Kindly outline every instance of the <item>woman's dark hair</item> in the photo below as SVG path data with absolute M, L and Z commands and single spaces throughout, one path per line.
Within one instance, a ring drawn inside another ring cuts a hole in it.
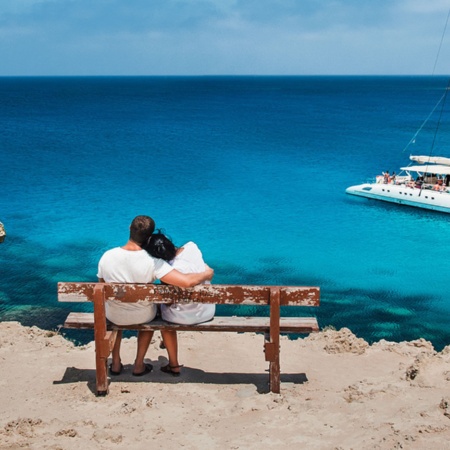
M 144 248 L 151 256 L 162 259 L 166 261 L 170 261 L 174 259 L 176 255 L 176 248 L 172 241 L 164 234 L 159 230 L 149 238 Z

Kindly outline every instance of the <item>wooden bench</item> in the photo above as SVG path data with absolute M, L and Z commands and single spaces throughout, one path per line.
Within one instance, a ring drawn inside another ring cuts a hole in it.
M 319 287 L 279 286 L 202 285 L 191 288 L 183 289 L 174 286 L 153 284 L 130 284 L 59 282 L 58 287 L 58 302 L 94 302 L 94 313 L 70 312 L 63 327 L 74 329 L 94 329 L 96 360 L 96 387 L 97 395 L 104 395 L 108 394 L 107 360 L 111 353 L 118 330 L 152 330 L 171 329 L 179 331 L 199 331 L 258 332 L 264 333 L 265 337 L 264 349 L 265 360 L 269 362 L 269 385 L 271 392 L 280 393 L 280 333 L 311 333 L 319 330 L 316 317 L 280 317 L 280 306 L 319 306 L 320 292 Z M 240 305 L 270 305 L 270 317 L 233 317 L 216 316 L 211 321 L 195 325 L 180 325 L 158 320 L 139 325 L 118 326 L 108 321 L 105 315 L 105 302 L 111 299 L 118 299 L 124 302 L 150 301 L 157 304 L 178 302 L 183 303 L 191 302 Z

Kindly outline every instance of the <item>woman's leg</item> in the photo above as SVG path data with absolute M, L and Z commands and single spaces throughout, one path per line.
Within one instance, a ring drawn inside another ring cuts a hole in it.
M 180 368 L 178 360 L 178 348 L 177 335 L 176 331 L 172 330 L 161 330 L 161 332 L 166 349 L 167 349 L 169 361 L 169 365 L 173 373 L 174 372 L 179 372 Z

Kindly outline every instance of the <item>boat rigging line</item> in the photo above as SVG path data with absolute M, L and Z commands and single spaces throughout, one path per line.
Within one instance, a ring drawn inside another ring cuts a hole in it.
M 437 108 L 440 103 L 446 98 L 448 90 L 450 86 L 450 80 L 444 93 L 438 101 L 430 113 L 408 143 L 401 152 L 404 153 L 408 149 L 411 144 L 415 143 L 417 137 L 421 131 L 433 114 Z M 434 75 L 439 58 L 443 42 L 450 17 L 450 8 L 447 15 L 446 21 L 439 45 L 432 72 L 432 77 Z M 431 151 L 433 150 L 434 142 L 435 142 L 436 134 L 435 134 Z M 440 124 L 440 119 L 442 115 L 442 109 L 441 111 L 441 115 L 439 119 Z M 437 128 L 436 131 L 437 134 Z M 431 158 L 431 152 L 430 155 Z
M 442 104 L 441 110 L 439 116 L 436 126 L 435 132 L 433 138 L 432 144 L 430 149 L 430 153 L 429 157 L 431 158 L 434 149 L 436 138 L 440 125 L 446 101 L 446 99 L 450 86 L 450 78 L 449 80 L 443 96 L 442 99 L 443 99 Z
M 450 78 L 444 93 L 438 101 L 433 109 L 413 137 L 408 143 L 402 152 L 403 152 L 413 143 L 414 143 L 417 136 L 433 114 L 440 103 L 442 102 L 442 104 L 438 120 L 436 126 L 429 154 L 429 160 L 431 159 L 433 152 L 436 140 L 437 135 L 441 122 L 445 104 L 448 91 L 450 87 Z M 432 73 L 432 77 L 434 75 L 439 58 L 442 46 L 450 16 L 450 8 L 447 15 L 446 21 L 436 56 Z M 421 195 L 423 186 L 420 187 L 419 197 Z M 428 167 L 428 164 L 425 166 Z
M 434 134 L 432 143 L 430 149 L 429 158 L 429 162 L 431 158 L 432 157 L 435 145 L 436 139 L 441 122 L 445 105 L 448 92 L 450 88 L 450 78 L 447 84 L 447 85 L 447 86 L 443 95 L 439 101 L 438 104 L 442 101 L 442 104 L 438 120 L 436 126 Z M 421 195 L 423 187 L 423 183 L 422 185 L 419 193 L 419 197 Z M 426 166 L 428 170 L 428 163 Z M 437 105 L 436 106 L 434 109 L 436 109 Z M 450 15 L 450 10 L 449 13 Z
M 432 75 L 434 75 L 436 67 L 439 57 L 444 38 L 450 15 L 450 8 L 449 10 L 444 29 L 442 34 L 440 43 L 436 57 L 432 73 Z
M 450 80 L 448 80 L 447 87 L 443 95 L 439 101 L 440 103 L 442 100 L 442 105 L 438 120 L 436 126 L 431 147 L 430 148 L 429 159 L 433 155 L 433 151 L 435 146 L 436 139 L 442 118 L 443 113 L 445 104 L 445 102 L 450 85 Z M 450 8 L 449 10 L 443 32 L 442 34 L 440 43 L 433 68 L 432 75 L 434 75 L 437 64 L 439 57 L 442 45 L 446 31 L 450 15 Z M 419 197 L 422 194 L 423 185 L 422 185 L 419 193 Z M 428 163 L 426 167 L 428 168 Z
M 402 153 L 406 151 L 411 144 L 415 143 L 416 138 L 419 134 L 428 121 L 435 111 L 439 105 L 445 98 L 447 94 L 447 88 L 446 91 L 441 97 L 436 104 L 433 109 L 417 131 L 402 151 Z

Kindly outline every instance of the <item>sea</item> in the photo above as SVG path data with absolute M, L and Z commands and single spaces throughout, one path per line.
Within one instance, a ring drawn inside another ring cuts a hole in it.
M 321 306 L 313 308 L 290 308 L 285 314 L 317 316 L 320 328 L 348 328 L 369 342 L 426 339 L 439 351 L 450 344 L 450 215 L 348 196 L 344 189 L 408 165 L 410 154 L 450 156 L 450 128 L 445 120 L 446 106 L 434 107 L 447 90 L 448 76 L 199 76 L 181 77 L 0 77 L 0 219 L 8 233 L 0 248 L 0 319 L 60 332 L 79 344 L 92 340 L 92 332 L 60 329 L 69 310 L 88 310 L 91 304 L 57 303 L 57 281 L 96 281 L 98 260 L 105 250 L 127 242 L 129 224 L 136 214 L 150 215 L 178 246 L 192 240 L 201 248 L 205 261 L 215 270 L 214 283 L 227 284 L 320 286 Z M 218 315 L 267 314 L 266 310 L 221 305 Z

